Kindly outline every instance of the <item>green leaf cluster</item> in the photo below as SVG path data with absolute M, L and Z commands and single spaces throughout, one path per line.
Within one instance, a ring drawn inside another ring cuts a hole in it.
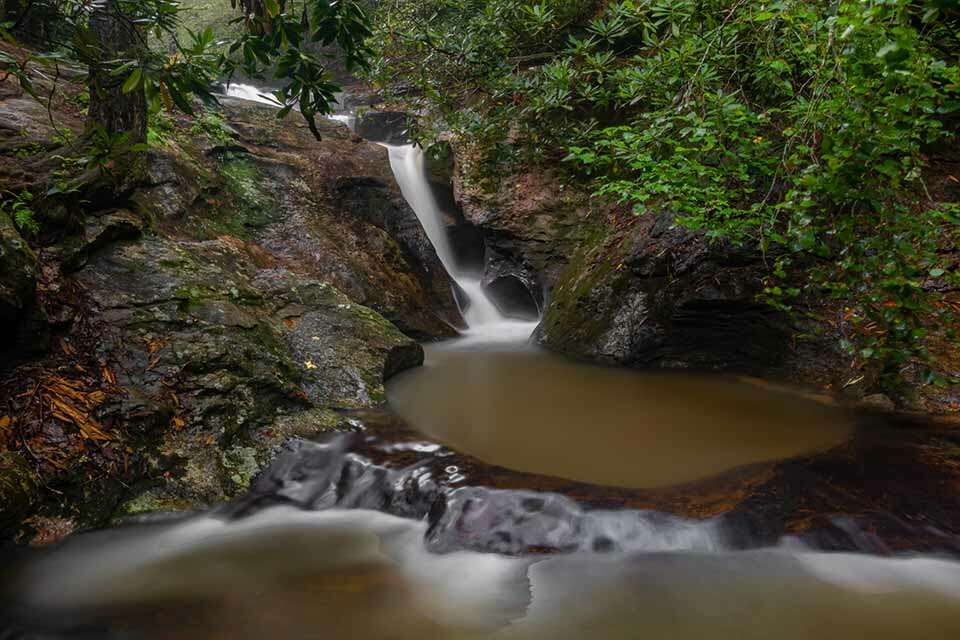
M 177 109 L 194 116 L 196 97 L 209 106 L 216 103 L 212 88 L 224 76 L 228 81 L 239 71 L 249 78 L 258 79 L 269 75 L 281 86 L 273 93 L 281 106 L 280 117 L 297 107 L 316 136 L 315 117 L 330 112 L 340 87 L 332 82 L 316 46 L 337 45 L 349 68 L 365 67 L 370 51 L 366 41 L 371 34 L 366 11 L 356 0 L 229 0 L 236 13 L 228 33 L 216 33 L 211 25 L 194 31 L 184 25 L 186 7 L 179 0 L 102 0 L 94 4 L 86 0 L 35 0 L 30 9 L 52 17 L 53 25 L 38 43 L 46 50 L 22 61 L 0 51 L 0 73 L 11 74 L 35 97 L 28 70 L 29 64 L 53 67 L 67 61 L 90 69 L 90 73 L 113 77 L 124 93 L 145 92 L 151 114 Z M 107 54 L 109 48 L 98 42 L 93 20 L 97 11 L 108 11 L 116 21 L 134 26 L 145 43 L 128 57 L 118 59 Z M 0 37 L 11 39 L 12 24 L 0 24 Z
M 4 192 L 0 193 L 0 215 L 9 215 L 20 232 L 26 235 L 34 236 L 39 233 L 40 227 L 36 213 L 32 207 L 33 195 L 30 191 L 25 190 L 18 193 Z
M 763 298 L 779 308 L 797 311 L 825 298 L 835 298 L 842 309 L 843 346 L 858 359 L 877 362 L 891 380 L 905 363 L 927 360 L 927 333 L 955 321 L 952 293 L 960 282 L 950 248 L 957 237 L 957 206 L 932 161 L 956 142 L 960 110 L 960 7 L 945 0 L 540 0 L 404 0 L 382 4 L 376 17 L 378 58 L 374 68 L 380 81 L 400 89 L 425 112 L 423 135 L 450 130 L 484 151 L 492 169 L 506 160 L 563 163 L 572 178 L 589 182 L 598 196 L 618 201 L 638 214 L 669 211 L 684 225 L 713 237 L 756 246 L 771 264 Z

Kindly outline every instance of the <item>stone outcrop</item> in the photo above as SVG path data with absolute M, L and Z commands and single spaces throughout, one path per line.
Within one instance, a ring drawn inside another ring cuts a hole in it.
M 771 308 L 755 301 L 761 287 L 762 257 L 747 250 L 722 243 L 710 243 L 705 237 L 676 226 L 669 215 L 651 216 L 631 220 L 624 229 L 601 243 L 580 247 L 555 288 L 538 333 L 539 341 L 566 353 L 603 362 L 638 367 L 693 368 L 763 373 L 777 368 L 787 356 L 789 330 L 785 319 Z
M 476 176 L 476 169 L 467 150 L 454 147 L 458 153 L 453 183 L 455 198 L 467 223 L 479 230 L 485 247 L 483 266 L 483 282 L 496 295 L 498 288 L 516 291 L 515 286 L 518 282 L 526 289 L 535 306 L 542 307 L 575 251 L 589 241 L 603 225 L 603 212 L 593 212 L 588 198 L 581 192 L 565 188 L 562 181 L 549 171 L 533 170 L 505 175 L 495 185 Z
M 484 286 L 507 304 L 524 301 L 524 288 L 542 310 L 543 321 L 535 336 L 542 346 L 577 358 L 640 368 L 677 368 L 742 372 L 813 388 L 830 390 L 857 399 L 881 392 L 877 367 L 858 364 L 841 349 L 842 315 L 839 302 L 825 297 L 789 316 L 759 301 L 773 257 L 684 229 L 666 212 L 635 216 L 623 208 L 588 196 L 583 185 L 568 184 L 547 166 L 515 167 L 492 180 L 465 147 L 455 145 L 457 162 L 454 180 L 456 199 L 468 224 L 480 231 L 486 248 L 482 267 Z M 954 413 L 960 405 L 960 387 L 925 384 L 920 367 L 903 371 L 903 385 L 895 400 L 898 407 L 937 413 Z M 942 341 L 929 346 L 937 368 L 948 378 L 957 371 L 952 347 Z
M 238 100 L 224 100 L 221 116 L 207 116 L 201 126 L 183 118 L 149 152 L 146 177 L 104 203 L 83 198 L 39 199 L 36 204 L 43 231 L 32 251 L 5 215 L 0 222 L 0 318 L 5 326 L 20 322 L 34 299 L 57 333 L 47 355 L 27 361 L 0 382 L 2 395 L 13 400 L 0 414 L 2 510 L 12 516 L 0 524 L 1 535 L 49 538 L 38 522 L 66 522 L 63 531 L 147 511 L 203 507 L 240 494 L 286 440 L 349 426 L 340 411 L 379 406 L 385 401 L 384 382 L 395 373 L 423 363 L 418 339 L 453 335 L 459 318 L 450 281 L 417 219 L 395 185 L 385 148 L 362 140 L 339 122 L 319 123 L 323 139 L 317 142 L 296 113 L 278 121 L 270 108 Z M 27 108 L 21 129 L 33 136 L 25 152 L 14 135 L 9 142 L 25 162 L 43 166 L 52 133 L 33 121 Z M 14 162 L 2 158 L 0 176 L 28 180 L 37 192 L 49 174 L 13 175 Z

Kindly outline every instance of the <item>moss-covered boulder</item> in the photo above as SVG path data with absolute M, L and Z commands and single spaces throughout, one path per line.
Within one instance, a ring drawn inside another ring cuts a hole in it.
M 200 508 L 238 495 L 287 439 L 352 428 L 341 412 L 378 406 L 385 401 L 384 381 L 393 374 L 422 362 L 423 353 L 415 338 L 450 336 L 459 317 L 448 277 L 418 221 L 395 183 L 385 148 L 362 140 L 338 122 L 318 122 L 323 139 L 317 142 L 297 113 L 281 120 L 265 106 L 227 98 L 220 113 L 192 119 L 174 115 L 151 143 L 143 179 L 110 196 L 76 203 L 55 236 L 44 236 L 40 252 L 44 287 L 37 287 L 38 261 L 5 215 L 0 222 L 0 319 L 19 323 L 35 298 L 59 331 L 52 348 L 3 379 L 20 436 L 10 447 L 29 441 L 43 484 L 11 484 L 9 513 L 16 519 L 40 513 L 87 527 L 146 512 Z M 0 138 L 20 146 L 26 133 L 44 131 L 37 111 L 17 111 L 25 123 L 16 130 L 0 127 Z M 0 187 L 29 177 L 0 151 Z M 52 414 L 51 405 L 69 408 Z
M 104 406 L 104 412 L 126 422 L 130 430 L 152 436 L 160 444 L 149 464 L 164 478 L 166 502 L 204 504 L 221 500 L 245 489 L 246 483 L 283 439 L 265 436 L 276 422 L 307 411 L 318 433 L 331 425 L 311 412 L 379 406 L 385 400 L 384 381 L 392 374 L 423 362 L 422 348 L 379 314 L 354 302 L 331 285 L 280 268 L 259 266 L 260 252 L 243 242 L 226 238 L 198 241 L 149 237 L 141 241 L 116 244 L 94 256 L 75 277 L 92 301 L 93 318 L 103 335 L 96 357 L 115 366 L 117 382 L 125 391 Z M 131 398 L 147 399 L 136 412 L 129 407 Z
M 622 228 L 608 228 L 580 247 L 558 280 L 538 333 L 540 342 L 558 351 L 603 362 L 638 367 L 693 368 L 765 373 L 780 365 L 789 349 L 786 320 L 772 308 L 757 301 L 764 273 L 761 255 L 733 245 L 710 241 L 702 235 L 682 229 L 668 214 L 628 220 Z

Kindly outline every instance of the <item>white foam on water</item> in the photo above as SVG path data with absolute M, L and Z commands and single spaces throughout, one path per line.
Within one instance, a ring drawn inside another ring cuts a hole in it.
M 252 85 L 240 83 L 230 83 L 226 88 L 226 96 L 251 101 L 279 109 L 284 106 L 272 94 L 270 90 Z M 328 119 L 343 123 L 353 130 L 356 120 L 356 116 L 349 113 L 335 113 L 324 116 Z M 294 106 L 294 110 L 298 110 L 298 106 Z
M 269 90 L 263 89 L 252 85 L 240 83 L 230 83 L 226 88 L 226 95 L 230 97 L 242 99 L 279 108 L 283 106 L 277 99 L 270 94 Z
M 325 590 L 304 594 L 295 587 L 304 576 L 326 576 L 327 589 L 357 594 L 342 613 L 363 627 L 365 619 L 390 621 L 389 615 L 411 615 L 411 620 L 428 620 L 443 631 L 431 638 L 544 640 L 573 639 L 738 640 L 816 640 L 860 638 L 940 640 L 960 634 L 960 563 L 931 557 L 889 558 L 847 553 L 825 553 L 777 548 L 749 551 L 707 550 L 700 523 L 690 523 L 678 531 L 659 525 L 642 534 L 632 524 L 625 538 L 638 537 L 634 544 L 621 544 L 622 551 L 515 558 L 472 552 L 429 554 L 423 540 L 426 524 L 366 510 L 299 511 L 290 507 L 275 507 L 233 522 L 203 515 L 175 524 L 130 527 L 78 536 L 30 563 L 13 591 L 19 603 L 44 619 L 117 611 L 136 611 L 166 602 L 219 602 L 219 597 L 242 595 L 235 604 L 257 620 L 272 624 L 269 606 L 286 602 L 269 598 L 274 590 L 296 599 L 284 611 L 294 632 L 277 638 L 302 637 L 311 630 L 320 636 L 331 618 Z M 393 638 L 421 638 L 399 620 Z M 382 589 L 365 596 L 363 577 L 372 575 Z M 140 624 L 157 625 L 156 619 L 147 616 Z M 164 621 L 175 630 L 178 619 Z M 607 531 L 617 536 L 616 524 Z M 242 637 L 263 637 L 252 632 Z

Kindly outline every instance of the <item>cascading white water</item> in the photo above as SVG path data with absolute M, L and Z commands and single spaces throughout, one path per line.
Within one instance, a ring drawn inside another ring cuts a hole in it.
M 391 145 L 380 143 L 389 150 L 391 168 L 405 198 L 419 219 L 443 266 L 462 292 L 463 300 L 458 296 L 462 315 L 467 327 L 462 333 L 468 340 L 460 343 L 461 347 L 472 342 L 484 344 L 493 342 L 517 344 L 527 341 L 539 322 L 512 319 L 503 315 L 482 285 L 481 278 L 462 269 L 458 263 L 443 222 L 443 215 L 429 187 L 424 154 L 420 147 L 412 145 Z M 241 83 L 232 83 L 226 87 L 226 95 L 276 107 L 280 106 L 268 90 Z M 353 128 L 356 118 L 351 114 L 336 114 L 327 116 Z
M 270 90 L 257 87 L 253 85 L 238 83 L 230 83 L 226 88 L 225 94 L 229 97 L 233 97 L 255 102 L 277 108 L 284 106 L 272 96 Z
M 424 154 L 421 148 L 413 145 L 384 145 L 388 149 L 391 168 L 405 198 L 418 217 L 442 264 L 469 302 L 461 312 L 468 327 L 463 335 L 485 341 L 526 341 L 537 326 L 537 321 L 526 321 L 511 319 L 503 315 L 483 287 L 480 276 L 464 271 L 458 263 L 444 225 L 443 215 L 429 187 Z

